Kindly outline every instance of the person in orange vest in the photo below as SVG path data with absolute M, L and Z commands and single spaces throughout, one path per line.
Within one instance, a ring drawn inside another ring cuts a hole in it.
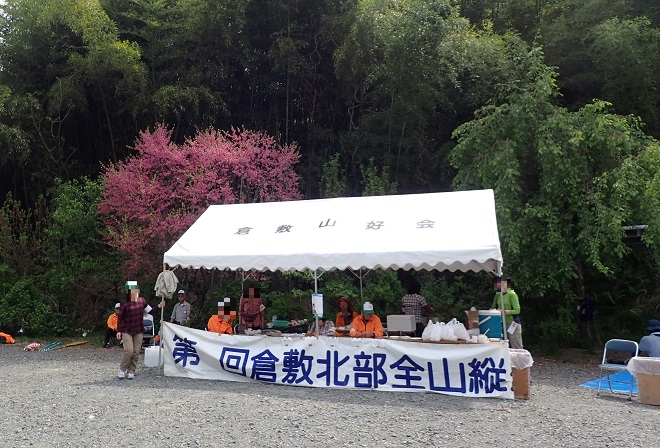
M 107 327 L 104 341 L 103 348 L 109 348 L 110 339 L 116 339 L 117 331 L 117 314 L 120 307 L 120 303 L 116 303 L 114 312 L 108 317 L 107 322 Z
M 383 330 L 382 323 L 379 317 L 375 315 L 373 305 L 369 302 L 365 302 L 362 308 L 362 314 L 354 319 L 351 325 L 350 336 L 354 338 L 382 338 L 383 334 Z
M 235 318 L 235 311 L 228 311 L 230 299 L 231 298 L 225 297 L 222 302 L 218 302 L 218 314 L 211 316 L 207 324 L 208 331 L 215 332 L 221 334 L 233 334 L 231 323 L 232 319 L 232 312 Z M 224 310 L 226 306 L 227 310 Z
M 14 338 L 10 335 L 5 333 L 0 332 L 0 343 L 5 344 L 14 344 L 15 342 Z

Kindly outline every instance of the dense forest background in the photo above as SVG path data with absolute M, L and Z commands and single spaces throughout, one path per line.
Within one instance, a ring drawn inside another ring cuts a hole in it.
M 165 251 L 185 229 L 183 225 L 154 229 L 173 215 L 178 223 L 190 223 L 217 196 L 228 202 L 430 192 L 478 188 L 494 188 L 505 268 L 522 300 L 526 343 L 540 347 L 593 345 L 610 336 L 639 338 L 648 318 L 660 316 L 660 145 L 660 2 L 647 0 L 5 0 L 0 9 L 0 163 L 0 330 L 16 333 L 21 327 L 29 334 L 63 334 L 102 327 L 114 303 L 122 298 L 125 279 L 138 279 L 148 300 Z M 202 327 L 220 296 L 238 298 L 245 275 L 260 278 L 271 316 L 305 318 L 313 282 L 309 273 L 238 273 L 176 270 L 196 309 L 198 325 Z M 424 294 L 442 318 L 459 317 L 468 306 L 487 307 L 492 299 L 491 279 L 483 273 L 418 272 Z M 378 271 L 359 279 L 351 272 L 326 272 L 319 288 L 331 300 L 341 295 L 374 302 L 380 315 L 396 312 L 403 289 L 395 272 Z M 278 163 L 256 167 L 264 174 L 276 167 L 286 173 L 288 196 L 274 178 L 269 196 L 246 192 L 263 190 L 232 156 L 255 157 L 270 149 Z M 596 325 L 581 328 L 575 308 L 588 296 L 596 303 Z M 227 195 L 213 196 L 213 185 L 200 194 L 202 174 L 213 172 Z M 153 180 L 148 201 L 141 184 L 122 190 L 132 179 Z M 133 205 L 122 208 L 115 200 L 123 195 Z M 232 171 L 218 169 L 232 159 Z

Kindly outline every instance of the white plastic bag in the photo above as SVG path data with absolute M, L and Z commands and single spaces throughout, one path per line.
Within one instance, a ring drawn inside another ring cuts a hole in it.
M 443 329 L 445 325 L 443 322 L 439 322 L 435 324 L 434 324 L 432 332 L 431 331 L 430 341 L 435 342 L 439 342 L 441 339 Z
M 434 327 L 434 323 L 430 320 L 429 320 L 427 325 L 424 330 L 422 334 L 422 340 L 429 341 L 430 341 L 431 334 Z
M 490 342 L 490 340 L 487 335 L 481 334 L 477 336 L 477 342 L 481 344 Z
M 445 324 L 443 328 L 442 329 L 441 338 L 442 340 L 451 341 L 457 341 L 458 337 L 454 334 L 453 327 L 453 323 L 452 325 L 450 321 L 449 323 Z
M 463 323 L 459 322 L 458 320 L 454 318 L 450 323 L 452 324 L 453 332 L 456 337 L 461 340 L 466 340 L 466 341 L 470 339 L 470 336 L 467 331 Z

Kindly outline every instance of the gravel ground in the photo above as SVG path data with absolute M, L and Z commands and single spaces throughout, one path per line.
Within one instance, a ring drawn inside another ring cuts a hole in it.
M 660 407 L 645 405 L 608 392 L 596 399 L 594 390 L 577 386 L 598 376 L 595 364 L 574 363 L 568 364 L 537 358 L 532 369 L 532 396 L 530 400 L 477 399 L 433 394 L 339 390 L 161 377 L 155 368 L 139 367 L 135 380 L 116 380 L 120 353 L 118 349 L 105 350 L 89 344 L 47 352 L 25 352 L 22 344 L 0 346 L 0 446 L 5 448 L 22 447 L 236 447 L 250 446 L 277 447 L 289 446 L 362 447 L 489 447 L 494 445 L 540 447 L 660 447 Z

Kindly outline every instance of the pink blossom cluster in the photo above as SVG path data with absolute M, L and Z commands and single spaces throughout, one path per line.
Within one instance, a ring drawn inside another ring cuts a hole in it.
M 299 175 L 293 170 L 299 159 L 296 145 L 279 146 L 272 137 L 260 132 L 233 130 L 226 132 L 212 130 L 201 132 L 181 145 L 171 142 L 172 131 L 161 125 L 152 132 L 142 132 L 134 148 L 136 154 L 118 163 L 104 166 L 102 178 L 104 189 L 98 212 L 108 231 L 107 242 L 128 257 L 124 268 L 126 276 L 156 275 L 161 266 L 162 255 L 192 224 L 210 205 L 217 204 L 300 200 Z

